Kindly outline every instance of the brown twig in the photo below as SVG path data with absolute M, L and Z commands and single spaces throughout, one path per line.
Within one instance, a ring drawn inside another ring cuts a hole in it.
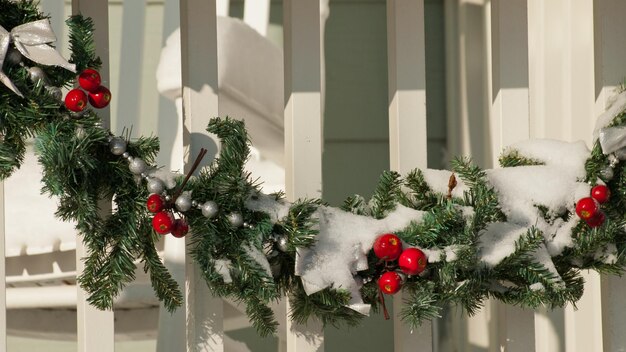
M 179 188 L 176 192 L 172 198 L 172 202 L 175 202 L 182 192 L 186 184 L 199 165 L 204 156 L 206 155 L 207 151 L 205 148 L 201 148 L 201 149 L 196 159 L 192 165 L 186 176 L 184 180 L 181 184 Z
M 384 317 L 385 320 L 389 320 L 390 318 L 390 316 L 387 309 L 382 291 L 382 290 L 379 289 L 379 299 L 383 309 Z
M 447 199 L 451 199 L 452 197 L 452 193 L 453 189 L 457 186 L 457 181 L 455 176 L 453 172 L 449 178 L 448 187 Z

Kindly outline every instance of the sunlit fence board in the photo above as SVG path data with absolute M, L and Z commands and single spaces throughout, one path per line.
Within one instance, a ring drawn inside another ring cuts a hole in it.
M 181 28 L 181 46 L 184 126 L 186 130 L 183 135 L 185 168 L 187 172 L 202 147 L 210 150 L 203 164 L 211 161 L 217 151 L 216 145 L 211 145 L 211 139 L 207 138 L 205 130 L 210 118 L 218 115 L 217 45 L 216 0 L 184 0 L 180 2 Z M 186 287 L 187 351 L 223 351 L 223 304 L 221 299 L 212 296 L 197 266 L 188 254 L 186 261 Z M 187 237 L 185 243 L 190 244 L 191 238 Z
M 497 159 L 502 149 L 509 145 L 530 138 L 528 38 L 527 0 L 493 0 L 491 4 L 491 73 L 492 83 L 490 119 L 491 123 L 491 139 L 493 154 L 493 163 L 497 166 Z M 535 325 L 534 312 L 509 305 L 497 303 L 499 314 L 493 316 L 499 318 L 498 331 L 488 331 L 492 334 L 497 334 L 499 345 L 508 351 L 533 351 L 535 347 Z
M 101 311 L 86 302 L 87 294 L 77 285 L 78 294 L 77 299 L 77 326 L 78 352 L 100 351 L 105 352 L 114 351 L 114 311 Z M 94 37 L 97 55 L 102 59 L 102 65 L 100 72 L 103 81 L 109 81 L 109 54 L 108 31 L 108 3 L 101 1 L 79 0 L 72 0 L 72 12 L 93 18 L 95 28 Z M 84 268 L 82 259 L 87 253 L 81 237 L 77 237 L 76 252 L 76 270 L 79 275 Z M 107 106 L 98 113 L 105 128 L 110 127 L 110 110 Z M 109 199 L 100 203 L 100 210 L 105 214 L 111 211 L 111 204 Z
M 322 174 L 321 169 L 322 135 L 320 57 L 320 7 L 319 0 L 284 0 L 283 5 L 284 32 L 285 104 L 285 150 L 286 194 L 289 201 L 301 198 L 319 198 L 321 194 L 321 186 Z M 287 349 L 291 352 L 302 352 L 323 351 L 324 347 L 321 323 L 310 319 L 306 327 L 287 320 Z
M 389 91 L 389 122 L 390 168 L 403 174 L 417 167 L 426 168 L 427 155 L 425 57 L 424 4 L 423 0 L 387 0 L 388 71 Z M 402 293 L 393 296 L 394 318 L 394 350 L 398 352 L 403 351 L 432 351 L 432 328 L 430 322 L 424 322 L 418 329 L 413 329 L 399 318 L 403 303 Z

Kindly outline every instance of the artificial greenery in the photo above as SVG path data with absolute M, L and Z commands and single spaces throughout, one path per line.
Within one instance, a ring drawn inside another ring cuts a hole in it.
M 424 172 L 416 169 L 404 177 L 394 172 L 384 172 L 371 200 L 357 195 L 346 200 L 341 209 L 364 219 L 383 219 L 399 205 L 425 212 L 421 220 L 412 222 L 396 234 L 408 245 L 426 249 L 454 248 L 454 256 L 446 254 L 431 263 L 423 274 L 408 277 L 403 286 L 405 303 L 401 315 L 408 324 L 415 325 L 437 316 L 446 304 L 456 304 L 474 314 L 489 296 L 511 304 L 529 307 L 544 305 L 554 307 L 576 302 L 584 292 L 580 270 L 589 269 L 610 273 L 621 273 L 624 268 L 626 184 L 626 170 L 623 162 L 613 166 L 613 177 L 604 177 L 614 194 L 610 202 L 603 207 L 608 219 L 601 227 L 591 228 L 580 220 L 572 230 L 574 244 L 551 258 L 558 275 L 537 260 L 533 253 L 545 243 L 544 235 L 533 225 L 515 242 L 515 250 L 495 266 L 489 267 L 480 262 L 479 240 L 490 224 L 507 222 L 507 218 L 499 202 L 499 192 L 490 182 L 486 172 L 465 159 L 456 159 L 452 163 L 454 175 L 468 188 L 460 195 L 451 193 L 457 181 L 451 178 L 448 192 L 436 191 L 426 180 Z M 36 151 L 43 168 L 43 191 L 61 199 L 57 215 L 61 220 L 73 220 L 86 246 L 85 270 L 78 281 L 89 294 L 89 302 L 100 309 L 112 309 L 114 299 L 134 277 L 137 261 L 149 273 L 156 295 L 170 311 L 182 305 L 182 294 L 159 257 L 155 245 L 159 238 L 151 226 L 151 215 L 144 204 L 148 195 L 144 179 L 129 171 L 127 159 L 110 153 L 111 132 L 103 127 L 97 114 L 89 109 L 79 115 L 70 112 L 41 85 L 29 81 L 27 70 L 36 64 L 25 59 L 20 65 L 5 63 L 2 69 L 23 94 L 23 99 L 0 84 L 0 178 L 7 178 L 22 162 L 28 137 L 35 137 Z M 231 298 L 244 304 L 252 323 L 262 335 L 275 333 L 277 324 L 269 304 L 287 295 L 291 301 L 291 318 L 303 324 L 313 316 L 330 325 L 357 324 L 364 316 L 348 307 L 352 294 L 340 287 L 328 287 L 309 295 L 294 268 L 298 252 L 315 246 L 319 228 L 319 210 L 325 206 L 321 200 L 300 200 L 290 204 L 280 194 L 264 195 L 243 166 L 249 154 L 249 142 L 243 122 L 227 118 L 210 121 L 208 131 L 217 135 L 222 145 L 219 158 L 186 183 L 180 175 L 171 193 L 190 192 L 198 203 L 213 201 L 220 207 L 216 217 L 206 217 L 197 206 L 181 214 L 189 222 L 191 239 L 188 250 L 214 295 Z M 71 62 L 79 69 L 99 67 L 100 61 L 94 54 L 93 25 L 89 19 L 76 15 L 68 20 L 72 50 Z M 23 23 L 44 18 L 33 1 L 0 0 L 0 24 L 8 30 Z M 353 273 L 363 284 L 360 291 L 363 301 L 379 312 L 383 301 L 375 279 L 386 269 L 370 251 L 368 258 L 368 269 Z M 129 155 L 152 165 L 160 145 L 155 138 L 141 138 L 131 141 L 127 135 Z M 586 164 L 586 181 L 595 183 L 611 163 L 596 142 Z M 525 156 L 517 150 L 509 150 L 501 158 L 502 167 L 541 166 L 545 161 Z M 60 68 L 42 67 L 53 85 L 67 87 L 74 83 L 75 74 Z M 536 204 L 546 222 L 566 221 L 577 215 L 567 211 L 555 214 L 544 204 Z M 227 214 L 240 213 L 247 226 L 233 226 Z M 615 245 L 616 259 L 608 262 L 600 254 Z M 278 219 L 267 207 L 289 208 Z M 268 205 L 261 209 L 248 205 L 254 200 L 262 200 Z M 612 122 L 619 127 L 626 123 L 623 113 Z

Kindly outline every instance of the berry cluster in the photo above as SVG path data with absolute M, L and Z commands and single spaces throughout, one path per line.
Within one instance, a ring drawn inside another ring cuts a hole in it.
M 83 90 L 76 88 L 69 91 L 65 98 L 65 106 L 70 110 L 74 112 L 82 112 L 87 106 L 88 101 L 94 108 L 104 108 L 111 102 L 111 94 L 108 88 L 101 85 L 101 78 L 99 72 L 93 69 L 87 69 L 80 73 L 78 80 L 80 87 L 88 92 L 88 96 Z
M 385 271 L 378 280 L 378 285 L 381 291 L 386 294 L 395 294 L 400 290 L 404 280 L 404 275 L 417 275 L 421 273 L 425 270 L 427 262 L 427 258 L 424 252 L 417 248 L 407 248 L 403 250 L 402 242 L 396 234 L 385 234 L 378 237 L 375 241 L 373 247 L 374 253 L 380 260 L 385 262 Z
M 148 197 L 147 204 L 147 210 L 155 214 L 152 220 L 152 226 L 157 233 L 164 235 L 169 233 L 178 238 L 184 237 L 188 233 L 189 229 L 187 221 L 184 217 L 175 218 L 172 210 L 173 208 L 171 202 L 167 202 L 165 198 L 158 194 L 152 194 Z
M 607 218 L 600 208 L 600 204 L 606 203 L 610 197 L 610 191 L 608 187 L 604 185 L 596 185 L 591 190 L 590 197 L 586 197 L 579 200 L 576 205 L 576 214 L 583 220 L 584 220 L 589 227 L 593 228 L 601 226 Z

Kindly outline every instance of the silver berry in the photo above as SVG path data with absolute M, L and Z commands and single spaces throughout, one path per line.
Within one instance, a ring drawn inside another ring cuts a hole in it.
M 117 155 L 123 155 L 126 153 L 127 143 L 123 138 L 119 137 L 113 137 L 109 143 L 110 150 L 112 154 Z
M 216 202 L 212 201 L 207 201 L 201 205 L 201 209 L 203 216 L 207 217 L 208 218 L 212 218 L 216 216 L 218 212 L 219 208 Z
M 138 158 L 133 158 L 129 163 L 129 168 L 132 173 L 138 175 L 142 173 L 147 170 L 147 165 L 142 159 Z
M 612 168 L 608 167 L 600 171 L 601 178 L 605 181 L 608 181 L 612 179 L 614 175 L 614 172 Z
M 147 183 L 147 188 L 150 194 L 151 193 L 160 194 L 163 192 L 165 188 L 163 183 L 160 179 L 156 178 L 150 178 Z
M 193 208 L 197 208 L 198 206 L 198 202 L 196 200 L 192 200 L 192 204 L 191 204 Z
M 276 244 L 277 247 L 280 251 L 285 252 L 288 250 L 288 244 L 289 244 L 288 240 L 286 236 L 282 236 L 277 239 Z
M 49 95 L 50 94 L 54 99 L 59 100 L 63 99 L 62 98 L 62 92 L 60 88 L 58 87 L 51 86 L 47 86 L 46 89 Z
M 234 228 L 235 227 L 240 227 L 243 225 L 244 219 L 243 221 L 243 217 L 240 213 L 234 212 L 231 213 L 227 215 L 228 220 Z
M 167 202 L 171 201 L 171 196 L 169 195 L 165 195 L 164 197 L 166 201 L 169 201 Z
M 47 76 L 43 70 L 39 67 L 35 66 L 28 68 L 29 77 L 32 82 L 36 84 L 45 84 L 47 80 Z
M 192 208 L 190 207 L 192 206 L 191 202 L 191 198 L 189 194 L 188 193 L 184 193 L 177 197 L 177 198 L 175 202 L 176 207 L 179 211 L 183 212 L 187 211 Z

